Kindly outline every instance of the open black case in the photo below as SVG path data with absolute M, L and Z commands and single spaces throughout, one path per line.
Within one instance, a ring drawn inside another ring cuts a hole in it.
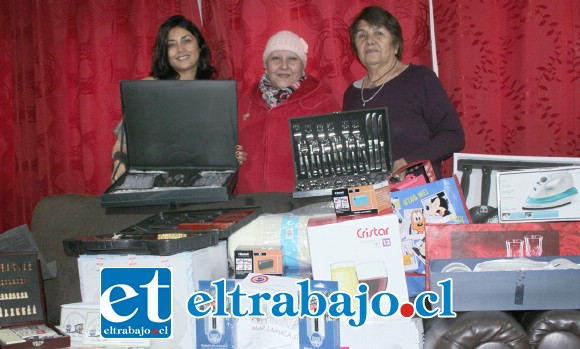
M 260 207 L 243 207 L 239 208 L 232 208 L 200 210 L 181 210 L 161 212 L 115 233 L 78 237 L 62 240 L 66 256 L 77 257 L 82 254 L 123 254 L 156 255 L 165 256 L 187 251 L 193 251 L 216 245 L 222 240 L 226 240 L 231 234 L 245 226 L 258 217 L 261 212 Z
M 289 119 L 296 182 L 293 197 L 298 198 L 317 196 L 332 195 L 332 189 L 374 184 L 387 180 L 392 171 L 392 160 L 387 108 L 378 108 L 317 115 L 305 117 L 297 117 Z
M 106 207 L 118 207 L 227 201 L 237 181 L 238 162 L 235 157 L 235 147 L 237 143 L 237 101 L 235 80 L 139 80 L 135 81 L 120 81 L 123 112 L 123 125 L 125 130 L 127 145 L 128 168 L 126 173 L 108 188 L 102 196 L 102 205 Z

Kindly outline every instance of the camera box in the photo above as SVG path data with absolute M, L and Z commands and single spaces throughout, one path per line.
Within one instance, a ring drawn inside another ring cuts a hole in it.
M 46 323 L 46 312 L 41 267 L 36 253 L 24 252 L 20 253 L 0 253 L 0 272 L 2 276 L 0 283 L 0 349 L 25 349 L 29 348 L 54 349 L 70 346 L 70 337 L 55 327 Z
M 463 258 L 430 260 L 430 289 L 439 294 L 439 299 L 443 298 L 442 289 L 437 286 L 437 282 L 448 279 L 452 280 L 453 286 L 451 297 L 454 311 L 472 311 L 493 310 L 508 311 L 531 310 L 568 309 L 580 309 L 580 303 L 580 256 L 546 256 L 536 257 L 502 259 L 492 258 Z M 441 302 L 437 302 L 433 305 L 439 307 Z
M 299 319 L 299 349 L 313 349 L 317 348 L 326 349 L 334 349 L 340 347 L 340 319 L 331 317 L 326 313 L 316 317 L 304 317 Z M 332 293 L 338 291 L 338 283 L 335 281 L 327 281 L 313 280 L 310 284 L 310 292 L 315 291 L 324 294 L 327 298 Z M 317 311 L 318 307 L 317 298 L 310 298 L 309 308 L 311 312 Z
M 290 131 L 296 181 L 293 198 L 330 195 L 333 189 L 370 185 L 386 181 L 392 171 L 392 160 L 388 121 L 388 113 L 386 108 L 339 112 L 309 116 L 302 116 L 290 118 Z
M 237 247 L 234 253 L 235 277 L 237 279 L 242 279 L 251 273 L 257 273 L 282 276 L 284 271 L 283 264 L 283 255 L 281 246 L 246 246 L 242 245 Z
M 499 220 L 496 209 L 498 207 L 497 182 L 496 177 L 499 172 L 504 171 L 512 171 L 522 169 L 531 169 L 570 166 L 580 166 L 580 158 L 576 157 L 551 157 L 529 156 L 501 155 L 461 153 L 455 153 L 453 157 L 453 172 L 460 180 L 467 206 L 472 211 L 478 211 L 481 209 L 487 209 L 486 213 L 478 216 L 472 214 L 474 223 L 498 223 Z
M 215 317 L 211 315 L 196 319 L 196 331 L 197 349 L 237 349 L 237 319 L 233 317 Z M 199 290 L 207 292 L 215 299 L 216 295 L 216 290 L 209 280 L 199 280 Z M 225 280 L 226 284 L 226 292 L 230 292 L 235 288 L 236 280 Z M 226 302 L 227 312 L 231 312 L 231 302 Z M 215 308 L 215 302 L 208 306 Z
M 369 288 L 368 293 L 370 298 L 378 292 L 388 292 L 398 297 L 400 302 L 408 301 L 407 286 L 405 279 L 398 218 L 395 214 L 373 216 L 369 215 L 341 217 L 334 215 L 315 217 L 310 219 L 308 225 L 308 236 L 311 258 L 313 278 L 319 280 L 331 280 L 338 281 L 339 290 L 353 296 L 359 293 L 358 288 L 359 283 L 366 283 Z
M 573 166 L 569 167 L 558 167 L 528 170 L 521 170 L 501 172 L 497 174 L 498 219 L 502 223 L 540 221 L 580 220 L 580 200 L 578 195 L 580 184 L 580 166 Z
M 238 318 L 238 349 L 253 349 L 257 348 L 266 349 L 273 349 L 277 348 L 290 349 L 298 349 L 299 341 L 298 317 L 274 317 L 271 310 L 274 303 L 272 300 L 260 300 L 260 309 L 254 309 L 250 299 L 244 297 L 240 306 L 242 312 L 253 310 L 254 312 L 259 311 L 265 316 L 246 316 Z M 282 292 L 291 294 L 296 298 L 298 297 L 299 289 L 296 283 L 302 280 L 293 278 L 252 273 L 240 282 L 240 289 L 246 294 L 264 293 L 277 294 Z
M 378 214 L 391 213 L 392 209 L 390 193 L 390 189 L 387 181 L 376 184 L 332 190 L 332 195 L 335 211 L 338 216 L 364 214 L 371 213 Z
M 188 203 L 227 201 L 237 181 L 238 162 L 235 157 L 235 147 L 237 143 L 237 109 L 236 82 L 232 80 L 157 80 L 153 81 L 120 81 L 124 128 L 127 145 L 127 171 L 102 194 L 102 205 L 106 207 L 119 207 L 153 205 L 174 205 Z

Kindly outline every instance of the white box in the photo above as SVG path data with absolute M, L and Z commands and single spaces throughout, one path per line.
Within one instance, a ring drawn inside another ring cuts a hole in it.
M 263 317 L 252 317 L 246 316 L 238 318 L 237 326 L 237 339 L 238 349 L 253 349 L 257 348 L 264 349 L 284 348 L 289 349 L 298 349 L 299 343 L 299 334 L 298 317 L 288 317 L 276 318 L 272 316 L 271 311 L 272 301 L 267 301 L 261 300 L 261 305 L 260 312 L 266 315 Z M 252 273 L 240 282 L 240 290 L 245 294 L 249 295 L 268 292 L 274 294 L 283 292 L 293 294 L 297 300 L 299 288 L 296 283 L 302 280 L 293 278 Z M 247 297 L 243 297 L 240 306 L 243 312 L 250 310 L 250 301 Z
M 83 338 L 83 334 L 86 328 L 86 320 L 88 312 L 99 312 L 99 303 L 86 303 L 78 302 L 80 303 L 61 304 L 61 314 L 60 327 L 64 333 L 70 336 L 71 340 L 71 345 L 81 345 Z
M 151 339 L 151 348 L 167 349 L 165 348 L 188 349 L 196 347 L 195 319 L 188 312 L 186 306 L 188 299 L 198 288 L 198 280 L 214 280 L 228 277 L 227 257 L 227 246 L 224 240 L 217 245 L 194 251 L 180 253 L 168 256 L 140 255 L 81 255 L 78 259 L 79 274 L 82 300 L 89 303 L 100 303 L 100 269 L 107 267 L 133 268 L 142 267 L 173 267 L 173 326 L 172 339 Z
M 481 205 L 482 177 L 483 177 L 482 164 L 486 164 L 492 167 L 490 188 L 488 200 L 488 205 L 495 208 L 498 208 L 497 183 L 496 176 L 499 171 L 509 171 L 519 169 L 525 169 L 551 167 L 556 167 L 576 165 L 580 166 L 580 158 L 576 157 L 552 157 L 530 156 L 498 155 L 482 154 L 460 153 L 455 153 L 453 157 L 453 172 L 461 182 L 463 180 L 464 173 L 462 164 L 471 165 L 471 172 L 469 176 L 469 184 L 467 194 L 464 192 L 467 207 L 472 208 Z M 490 222 L 496 223 L 500 220 L 496 218 Z
M 578 196 L 580 185 L 580 166 L 573 166 L 569 167 L 557 167 L 545 169 L 525 170 L 503 172 L 497 173 L 498 216 L 500 223 L 555 221 L 580 220 L 580 200 Z
M 71 347 L 78 347 L 95 346 L 122 347 L 126 348 L 133 347 L 150 347 L 150 340 L 146 338 L 137 338 L 133 339 L 125 338 L 103 338 L 100 334 L 100 311 L 98 303 L 79 303 L 62 304 L 61 309 L 61 320 L 59 328 L 65 333 L 71 337 Z
M 424 342 L 424 331 L 422 319 L 418 318 L 404 319 L 386 319 L 369 322 L 360 327 L 350 327 L 345 321 L 341 321 L 341 347 L 346 347 L 350 349 L 422 349 Z
M 313 279 L 320 280 L 333 280 L 338 281 L 340 291 L 354 295 L 359 293 L 357 289 L 359 282 L 365 281 L 369 286 L 369 298 L 377 292 L 384 291 L 397 295 L 400 303 L 408 301 L 407 285 L 405 278 L 398 217 L 395 213 L 386 215 L 341 217 L 331 216 L 312 218 L 308 224 L 308 237 L 311 256 Z

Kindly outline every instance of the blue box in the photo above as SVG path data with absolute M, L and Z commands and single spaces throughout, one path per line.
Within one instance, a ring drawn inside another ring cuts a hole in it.
M 232 317 L 216 317 L 209 315 L 202 318 L 196 318 L 196 335 L 197 349 L 235 349 L 237 346 L 237 333 L 236 319 Z M 210 283 L 213 281 L 203 280 L 199 280 L 199 291 L 204 291 L 209 293 L 215 300 L 216 292 L 216 288 Z M 236 280 L 226 280 L 226 292 L 230 292 L 235 288 Z M 228 302 L 227 306 L 228 308 L 232 305 Z M 226 311 L 231 311 L 231 309 L 226 309 Z
M 304 317 L 299 320 L 299 349 L 334 349 L 340 347 L 340 322 L 338 318 L 332 318 L 326 313 L 318 317 Z M 310 285 L 310 291 L 317 291 L 322 293 L 327 297 L 332 293 L 338 291 L 338 281 L 326 281 L 312 280 Z M 309 306 L 311 311 L 315 311 L 317 306 L 316 298 L 311 297 Z

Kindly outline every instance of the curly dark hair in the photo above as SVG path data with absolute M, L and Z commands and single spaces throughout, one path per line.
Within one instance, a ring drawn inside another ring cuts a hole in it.
M 199 59 L 196 74 L 196 79 L 212 79 L 217 70 L 211 64 L 211 55 L 210 50 L 200 30 L 188 19 L 181 15 L 175 15 L 168 18 L 160 27 L 155 42 L 151 71 L 150 75 L 156 79 L 163 80 L 179 79 L 179 75 L 171 66 L 168 59 L 168 37 L 170 30 L 176 27 L 180 27 L 192 33 L 196 38 L 200 51 Z
M 371 25 L 378 26 L 384 26 L 389 32 L 393 38 L 393 43 L 398 49 L 396 55 L 397 59 L 402 60 L 403 44 L 403 38 L 401 26 L 397 18 L 385 9 L 379 6 L 370 6 L 363 9 L 359 15 L 354 19 L 353 24 L 349 27 L 351 42 L 351 46 L 355 54 L 357 54 L 357 49 L 355 43 L 355 36 L 359 23 L 363 20 Z

